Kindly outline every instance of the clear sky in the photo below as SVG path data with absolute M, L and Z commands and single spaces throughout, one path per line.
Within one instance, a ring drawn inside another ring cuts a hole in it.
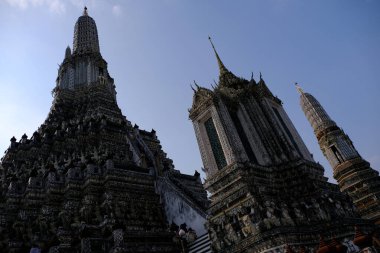
M 147 130 L 155 129 L 164 149 L 173 160 L 176 168 L 191 175 L 202 166 L 194 132 L 187 111 L 193 101 L 190 85 L 195 79 L 200 85 L 208 87 L 218 78 L 218 67 L 208 40 L 210 34 L 225 65 L 238 76 L 249 79 L 252 71 L 257 80 L 260 70 L 269 87 L 284 103 L 284 107 L 316 160 L 324 166 L 328 177 L 333 182 L 331 169 L 320 150 L 312 130 L 299 105 L 299 97 L 293 85 L 295 81 L 318 99 L 330 115 L 351 138 L 361 155 L 370 162 L 375 169 L 380 169 L 380 80 L 380 0 L 265 0 L 260 1 L 186 0 L 65 1 L 61 0 L 0 0 L 0 150 L 6 150 L 12 135 L 19 139 L 23 133 L 32 134 L 44 120 L 52 103 L 51 91 L 55 86 L 58 64 L 62 62 L 67 45 L 72 46 L 74 24 L 86 4 L 90 15 L 97 23 L 101 52 L 116 83 L 118 104 L 129 120 Z

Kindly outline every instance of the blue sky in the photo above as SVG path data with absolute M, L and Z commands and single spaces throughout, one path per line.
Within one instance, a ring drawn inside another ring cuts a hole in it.
M 306 91 L 312 93 L 321 103 L 330 115 L 351 138 L 361 155 L 370 162 L 375 169 L 380 169 L 380 99 L 380 80 L 380 0 L 334 0 L 308 1 L 302 0 L 230 1 L 128 0 L 124 1 L 0 0 L 0 150 L 6 149 L 13 134 L 18 140 L 23 133 L 32 134 L 45 119 L 50 108 L 52 99 L 50 91 L 54 88 L 58 65 L 63 60 L 65 48 L 72 45 L 74 25 L 86 4 L 98 27 L 101 53 L 108 63 L 108 69 L 116 84 L 118 95 L 118 104 L 129 120 L 147 130 L 155 129 L 165 150 L 182 172 L 192 174 L 202 166 L 198 148 L 187 110 L 193 101 L 190 86 L 194 79 L 202 86 L 210 87 L 214 80 L 218 80 L 218 67 L 208 40 L 210 34 L 225 65 L 238 76 L 250 78 L 252 72 L 257 80 L 260 70 L 271 91 L 284 102 L 284 107 L 316 160 L 322 164 L 331 180 L 331 169 L 320 150 L 312 130 L 299 105 L 299 97 L 293 84 L 297 80 Z

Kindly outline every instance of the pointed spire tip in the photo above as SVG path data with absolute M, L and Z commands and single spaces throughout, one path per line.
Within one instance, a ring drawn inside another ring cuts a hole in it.
M 228 71 L 226 67 L 225 67 L 218 54 L 214 45 L 210 36 L 208 37 L 212 47 L 214 51 L 215 55 L 216 56 L 219 67 L 220 73 Z
M 196 93 L 196 91 L 192 85 L 191 83 L 190 86 L 194 93 Z
M 212 46 L 212 47 L 216 54 L 217 54 L 215 47 L 210 36 L 208 36 L 208 38 Z
M 299 86 L 297 82 L 295 82 L 295 86 L 297 90 L 301 95 L 304 94 L 303 89 Z
M 201 88 L 200 87 L 196 82 L 194 79 L 194 83 L 197 89 Z

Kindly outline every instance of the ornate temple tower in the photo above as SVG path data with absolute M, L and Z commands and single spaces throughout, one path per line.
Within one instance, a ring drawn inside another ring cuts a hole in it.
M 373 220 L 376 224 L 380 224 L 380 180 L 379 173 L 375 170 L 371 168 L 369 163 L 360 156 L 349 137 L 344 132 L 330 117 L 315 97 L 308 93 L 306 93 L 297 85 L 301 100 L 300 101 L 301 107 L 314 130 L 316 136 L 321 149 L 333 169 L 333 174 L 339 185 L 341 191 L 349 194 L 353 201 L 361 217 Z
M 86 7 L 82 16 L 79 17 L 75 25 L 74 32 L 73 51 L 72 53 L 69 46 L 66 48 L 65 57 L 58 71 L 57 84 L 57 89 L 64 89 L 73 90 L 77 88 L 101 82 L 105 83 L 113 94 L 115 97 L 116 95 L 113 82 L 115 81 L 110 76 L 107 69 L 107 62 L 102 57 L 100 51 L 97 29 L 95 21 L 88 15 Z
M 195 85 L 192 107 L 189 111 L 189 116 L 193 123 L 206 175 L 205 188 L 210 194 L 211 205 L 208 210 L 209 215 L 207 224 L 214 252 L 284 252 L 286 243 L 295 249 L 313 251 L 317 250 L 320 234 L 330 239 L 333 233 L 339 240 L 352 241 L 355 224 L 366 230 L 370 229 L 371 223 L 358 217 L 348 196 L 340 192 L 338 186 L 327 182 L 322 166 L 315 162 L 285 111 L 280 100 L 268 88 L 261 75 L 257 83 L 252 77 L 249 81 L 236 76 L 226 68 L 212 44 L 219 67 L 219 81 L 216 87 L 209 89 Z
M 108 72 L 107 63 L 101 56 L 96 25 L 85 9 L 83 14 L 75 24 L 73 51 L 68 47 L 65 52 L 65 57 L 59 69 L 56 86 L 53 91 L 54 98 L 51 109 L 45 121 L 30 139 L 25 133 L 18 142 L 14 136 L 0 163 L 0 252 L 29 252 L 31 248 L 38 248 L 45 252 L 179 252 L 181 245 L 173 242 L 173 237 L 179 244 L 176 224 L 181 225 L 182 234 L 193 235 L 195 230 L 199 235 L 205 232 L 204 225 L 208 200 L 198 172 L 193 175 L 185 175 L 174 169 L 173 161 L 167 157 L 154 130 L 146 131 L 131 123 L 122 113 L 117 104 L 114 81 Z M 169 229 L 171 224 L 174 232 Z

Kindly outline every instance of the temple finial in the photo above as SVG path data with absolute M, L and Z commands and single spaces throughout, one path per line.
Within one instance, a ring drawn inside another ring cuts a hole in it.
M 195 85 L 198 90 L 200 87 L 196 82 L 194 79 L 194 85 Z
M 194 93 L 196 93 L 196 91 L 192 85 L 191 83 L 190 86 Z
M 304 94 L 303 90 L 302 89 L 298 84 L 296 81 L 295 84 L 297 90 L 301 95 Z
M 220 72 L 228 71 L 226 67 L 224 65 L 219 56 L 217 52 L 210 36 L 208 37 L 213 49 L 218 62 Z
M 83 13 L 84 16 L 88 16 L 87 8 L 85 5 Z

